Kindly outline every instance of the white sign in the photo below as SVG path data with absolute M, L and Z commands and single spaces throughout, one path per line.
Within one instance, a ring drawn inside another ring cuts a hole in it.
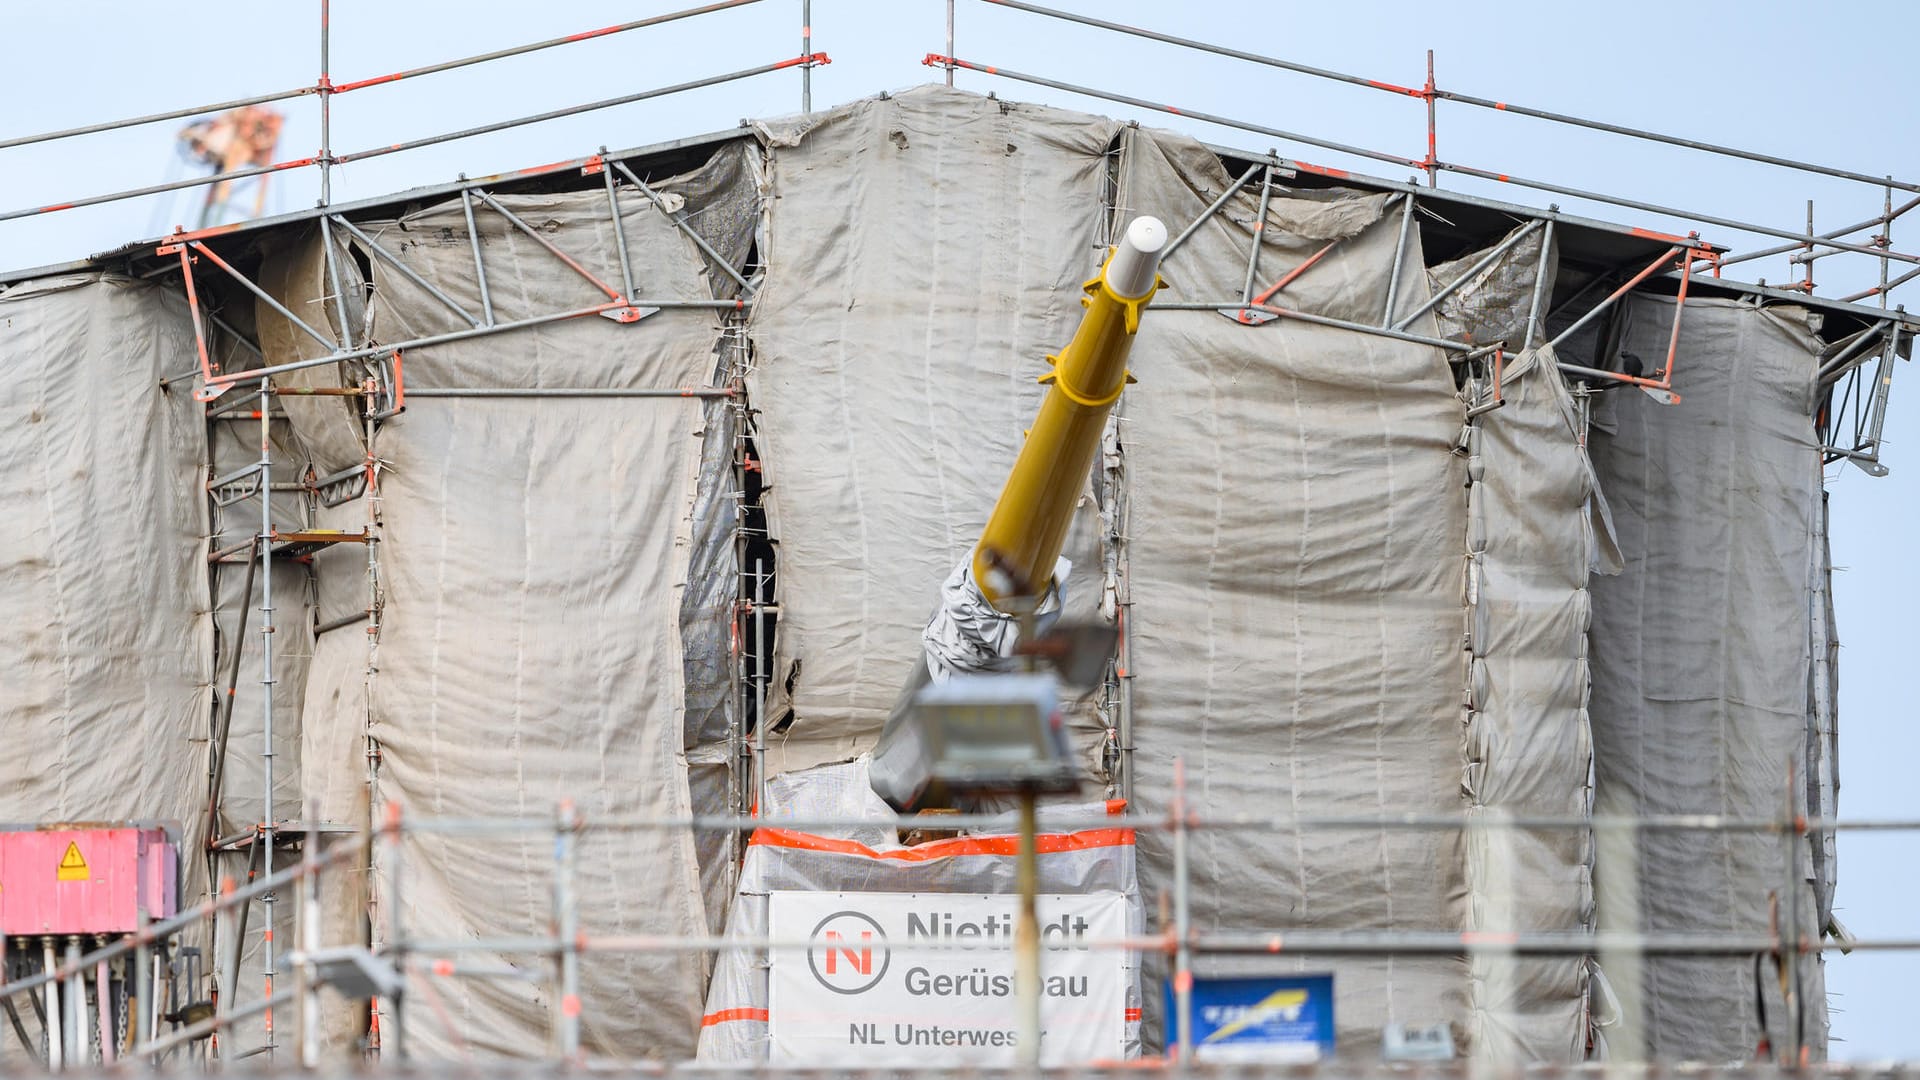
M 1018 1000 L 1015 995 L 1013 940 L 1019 898 L 1005 895 L 775 892 L 770 895 L 770 934 L 773 941 L 809 941 L 810 948 L 774 948 L 771 957 L 769 1012 L 772 1062 L 817 1065 L 1012 1065 L 1018 1062 Z M 1044 1065 L 1059 1065 L 1118 1059 L 1123 1055 L 1127 992 L 1133 973 L 1125 950 L 1088 947 L 1088 941 L 1124 938 L 1127 927 L 1125 896 L 1114 891 L 1081 895 L 1041 895 L 1036 902 L 1042 933 L 1041 1057 Z

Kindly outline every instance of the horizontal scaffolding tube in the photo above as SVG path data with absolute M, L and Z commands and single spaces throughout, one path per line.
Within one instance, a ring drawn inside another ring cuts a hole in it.
M 1200 954 L 1302 954 L 1320 956 L 1426 955 L 1437 956 L 1511 955 L 1540 956 L 1581 956 L 1606 951 L 1633 951 L 1648 955 L 1683 956 L 1752 956 L 1758 954 L 1855 951 L 1920 951 L 1920 938 L 1858 939 L 1842 943 L 1802 939 L 1796 944 L 1765 934 L 1586 932 L 1306 930 L 1273 932 L 1222 932 L 1193 935 L 1188 944 Z M 391 943 L 385 951 L 390 955 L 451 956 L 479 952 L 530 955 L 599 952 L 720 953 L 742 951 L 804 951 L 817 946 L 815 940 L 706 936 L 624 935 L 568 939 L 528 935 L 492 938 L 425 939 Z M 1086 939 L 1080 948 L 1167 954 L 1175 949 L 1179 938 L 1169 935 Z M 892 945 L 895 952 L 906 953 L 947 951 L 952 946 L 928 940 Z M 1011 942 L 982 943 L 974 947 L 981 952 L 1011 952 Z
M 342 164 L 386 155 L 604 109 L 756 76 L 803 65 L 829 63 L 829 59 L 823 52 L 621 96 L 384 146 L 332 157 L 333 164 Z
M 1136 27 L 1014 0 L 985 0 L 998 6 L 1107 30 L 1325 79 L 1415 97 L 1423 96 L 1423 91 L 1417 88 L 1405 87 L 1259 54 L 1251 53 Z
M 824 64 L 831 61 L 825 54 L 813 54 L 762 66 L 525 117 L 331 157 L 329 162 L 336 164 L 372 158 L 611 107 L 741 79 L 805 64 Z M 241 179 L 315 165 L 322 159 L 315 156 L 153 185 L 30 208 L 0 212 L 0 222 Z
M 1424 345 L 1460 353 L 1473 353 L 1477 347 L 1460 342 L 1426 336 L 1389 328 L 1370 325 L 1268 305 L 1256 304 L 1244 304 L 1236 301 L 1224 303 L 1154 303 L 1154 310 L 1187 310 L 1233 312 L 1248 310 L 1259 311 L 1296 321 L 1342 329 Z
M 1436 162 L 1435 167 L 1444 171 L 1577 198 L 1581 198 L 1684 220 L 1752 233 L 1799 241 L 1795 246 L 1803 246 L 1808 243 L 1841 251 L 1848 251 L 1910 263 L 1920 263 L 1920 256 L 1797 233 L 1790 231 L 1617 196 L 1612 196 L 1551 183 L 1444 162 Z
M 1872 942 L 1826 943 L 1802 940 L 1797 946 L 1764 934 L 1648 933 L 1461 932 L 1299 931 L 1268 934 L 1224 933 L 1197 935 L 1193 942 L 1194 951 L 1213 954 L 1412 955 L 1455 956 L 1487 955 L 1576 956 L 1617 951 L 1670 956 L 1748 956 L 1786 951 L 1806 954 L 1867 948 L 1895 951 L 1920 950 L 1920 939 L 1879 939 Z
M 133 1060 L 160 1053 L 187 1042 L 206 1036 L 246 1018 L 263 1013 L 292 1000 L 298 991 L 290 988 L 277 991 L 269 997 L 239 1006 L 178 1029 L 133 1048 L 129 1055 Z
M 0 140 L 0 150 L 164 121 L 224 112 L 229 110 L 307 95 L 315 93 L 315 86 L 304 86 L 291 89 L 120 120 L 111 121 L 39 134 Z
M 331 93 L 339 94 L 375 85 L 380 85 L 509 57 L 675 21 L 686 18 L 754 4 L 762 0 L 724 0 L 718 2 L 534 43 L 422 66 L 385 75 L 339 83 L 331 87 Z
M 1820 240 L 1836 240 L 1850 233 L 1859 233 L 1860 229 L 1871 229 L 1876 225 L 1883 225 L 1920 204 L 1920 196 L 1915 196 L 1889 213 L 1872 217 L 1841 229 L 1830 229 L 1819 236 Z M 1721 267 L 1776 256 L 1780 256 L 1807 248 L 1807 240 L 1802 240 L 1797 244 L 1783 244 L 1754 252 L 1744 252 L 1720 258 Z
M 1920 184 L 1833 167 L 1640 129 L 1436 89 L 1432 94 L 1437 99 L 1601 131 L 1804 172 L 1860 182 L 1883 188 L 1889 187 L 1910 192 L 1920 192 Z
M 200 177 L 196 177 L 101 195 L 85 197 L 66 202 L 4 212 L 0 212 L 0 221 L 12 220 L 77 208 L 253 177 L 313 165 L 319 160 L 313 156 L 262 166 L 251 167 Z
M 1276 138 L 1397 165 L 1423 167 L 1422 161 L 1325 140 L 1297 133 L 1193 111 L 993 66 L 979 64 L 937 54 L 929 54 L 922 62 L 927 66 L 952 66 L 1095 98 L 1270 136 Z
M 1890 292 L 1895 288 L 1920 276 L 1920 267 L 1916 267 L 1887 282 L 1885 286 L 1876 286 L 1843 298 L 1840 302 L 1847 303 L 1852 303 L 1878 295 Z
M 1596 378 L 1656 390 L 1671 392 L 1670 382 L 1630 375 L 1624 373 L 1561 362 L 1556 365 L 1561 372 L 1586 378 Z
M 1849 831 L 1920 831 L 1920 819 L 1847 819 L 1813 818 L 1792 821 L 1707 814 L 1634 816 L 1630 815 L 1505 817 L 1493 820 L 1461 814 L 1408 814 L 1385 816 L 1278 817 L 1253 815 L 1189 819 L 1186 827 L 1196 830 L 1247 830 L 1272 832 L 1319 829 L 1357 831 L 1386 830 L 1443 831 L 1472 829 L 1690 831 L 1762 833 Z M 610 815 L 580 819 L 574 832 L 679 830 L 712 831 L 752 831 L 760 828 L 801 831 L 842 829 L 872 820 L 840 817 L 775 819 L 724 815 L 665 817 L 639 815 Z M 443 817 L 410 819 L 405 827 L 411 833 L 440 835 L 551 833 L 556 828 L 553 817 Z M 1041 832 L 1084 830 L 1090 827 L 1124 828 L 1139 831 L 1168 831 L 1175 827 L 1167 818 L 1128 815 L 1106 818 L 1104 825 L 1090 822 L 1084 816 L 1053 818 L 1043 813 L 1039 823 Z M 1016 823 L 1001 815 L 959 814 L 929 818 L 901 817 L 892 823 L 901 828 L 934 827 L 944 831 L 1015 830 Z
M 363 348 L 266 367 L 219 375 L 207 383 L 211 387 L 230 387 L 253 384 L 283 373 L 349 360 L 363 358 L 460 341 L 578 318 L 589 317 L 630 306 L 669 309 L 698 309 L 743 310 L 752 304 L 746 300 L 635 300 L 630 302 L 616 301 L 489 326 L 456 331 Z
M 1919 184 L 1762 153 L 1629 127 L 1443 90 L 1408 87 L 1229 48 L 1015 0 L 985 0 L 999 6 L 1241 60 L 1324 79 L 1415 98 L 1432 98 L 1611 133 L 1745 160 L 1911 192 L 1920 192 Z
M 405 393 L 409 400 L 416 398 L 726 398 L 737 396 L 734 389 L 705 387 L 625 389 L 619 388 L 421 388 L 409 387 Z
M 1435 162 L 1433 167 L 1449 172 L 1614 205 L 1760 235 L 1765 235 L 1920 265 L 1920 256 L 1818 237 L 1811 238 L 1786 230 L 1657 204 L 1604 194 L 1446 162 Z M 1254 124 L 992 66 L 978 64 L 930 53 L 924 62 L 930 66 L 953 66 L 1078 94 L 1252 132 L 1381 161 L 1413 167 L 1426 167 L 1424 162 Z M 1689 246 L 1704 248 L 1708 245 L 1690 241 Z M 1339 170 L 1324 170 L 1339 176 Z M 1294 163 L 1305 168 L 1307 163 Z
M 375 77 L 333 84 L 325 89 L 336 95 L 358 89 L 402 80 L 670 22 L 685 18 L 758 3 L 763 0 L 724 0 L 719 2 L 530 44 L 433 64 Z M 218 113 L 244 107 L 315 94 L 322 88 L 314 85 L 295 88 L 38 134 L 0 140 L 0 150 L 171 120 Z

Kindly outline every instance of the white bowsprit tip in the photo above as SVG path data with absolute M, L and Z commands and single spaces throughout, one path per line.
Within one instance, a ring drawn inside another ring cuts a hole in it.
M 1158 219 L 1151 216 L 1142 216 L 1133 220 L 1125 231 L 1106 270 L 1106 283 L 1116 296 L 1127 299 L 1136 299 L 1152 292 L 1160 255 L 1168 241 L 1168 228 Z

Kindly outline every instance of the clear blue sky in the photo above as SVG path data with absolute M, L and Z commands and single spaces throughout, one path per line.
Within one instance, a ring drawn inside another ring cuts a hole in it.
M 1920 6 L 1894 0 L 1813 6 L 1769 0 L 1562 5 L 1516 0 L 1442 6 L 1408 1 L 1331 4 L 1057 0 L 1057 6 L 1406 85 L 1423 81 L 1425 49 L 1435 49 L 1441 87 L 1881 174 L 1920 179 L 1914 105 L 1899 47 L 1920 32 Z M 72 0 L 10 7 L 0 45 L 0 138 L 312 83 L 317 69 L 318 0 L 206 0 L 190 5 Z M 1920 580 L 1907 548 L 1920 524 L 1920 450 L 1908 453 L 1907 434 L 1920 429 L 1920 378 L 1901 364 L 1887 430 L 1890 477 L 1874 481 L 1848 466 L 1830 469 L 1841 642 L 1842 813 L 1848 817 L 1917 816 L 1910 771 L 1920 752 L 1903 679 L 1915 652 L 1907 638 Z M 335 101 L 334 150 L 346 152 L 768 63 L 799 53 L 800 0 L 768 0 L 741 10 L 344 96 Z M 960 57 L 1416 157 L 1424 152 L 1424 114 L 1418 102 L 1142 43 L 960 0 L 956 52 Z M 1797 229 L 1812 197 L 1820 227 L 1848 224 L 1880 212 L 1873 190 L 1442 104 L 1442 159 Z M 344 167 L 336 173 L 335 200 L 373 197 L 393 190 L 695 134 L 799 108 L 799 74 L 793 71 Z M 522 4 L 333 0 L 335 83 L 672 10 L 682 4 L 560 0 Z M 944 0 L 814 0 L 815 47 L 835 60 L 814 74 L 816 108 L 940 77 L 918 61 L 944 47 Z M 44 147 L 0 151 L 0 211 L 179 177 L 171 122 Z M 1836 1058 L 1920 1058 L 1920 1030 L 1906 1005 L 1920 969 L 1916 954 L 1854 954 L 1830 965 Z M 192 197 L 164 197 L 0 224 L 0 269 L 64 261 L 192 221 Z M 1842 839 L 1839 916 L 1859 936 L 1920 936 L 1910 897 L 1920 890 L 1920 836 Z M 1261 150 L 1275 141 L 965 72 L 959 85 L 1182 128 L 1216 143 Z M 1666 230 L 1677 222 L 1443 176 L 1442 185 Z M 305 156 L 318 146 L 317 105 L 310 99 L 288 102 L 281 157 Z M 1820 264 L 1820 291 L 1833 296 L 1872 285 L 1870 266 L 1837 258 Z M 270 209 L 311 205 L 318 189 L 305 173 L 276 180 Z M 1396 176 L 1390 168 L 1281 142 L 1282 154 Z M 1896 248 L 1920 250 L 1920 212 L 1895 227 Z M 1743 250 L 1769 241 L 1705 227 L 1705 237 Z M 1742 268 L 1777 282 L 1794 276 L 1783 258 Z

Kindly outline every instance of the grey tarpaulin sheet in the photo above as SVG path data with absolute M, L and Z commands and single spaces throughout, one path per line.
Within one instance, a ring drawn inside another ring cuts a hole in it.
M 701 447 L 689 528 L 689 555 L 680 618 L 685 703 L 684 744 L 689 760 L 689 791 L 696 814 L 721 815 L 736 811 L 737 777 L 728 755 L 735 749 L 730 737 L 740 721 L 740 699 L 733 666 L 735 648 L 734 617 L 742 582 L 737 543 L 743 495 L 734 464 L 742 426 L 740 403 L 735 399 L 709 399 L 702 404 Z M 744 137 L 722 148 L 699 171 L 673 179 L 661 193 L 668 212 L 694 230 L 739 274 L 748 275 L 747 256 L 760 231 L 763 157 L 757 142 Z M 710 929 L 717 933 L 723 925 L 737 863 L 734 834 L 703 830 L 694 835 Z M 750 358 L 742 315 L 734 315 L 717 353 L 712 382 L 729 383 Z M 716 299 L 741 296 L 741 285 L 709 257 L 706 282 Z
M 316 358 L 334 351 L 317 338 L 339 341 L 342 312 L 356 342 L 365 328 L 364 278 L 355 260 L 346 254 L 348 247 L 341 229 L 332 230 L 337 257 L 329 269 L 318 229 L 294 235 L 263 259 L 258 283 L 316 334 L 310 334 L 263 301 L 255 302 L 253 313 L 262 350 L 281 361 Z M 364 463 L 366 450 L 364 425 L 359 399 L 336 396 L 305 397 L 282 394 L 277 403 L 297 427 L 304 453 L 321 477 Z M 351 361 L 296 370 L 276 377 L 276 387 L 330 387 L 359 385 L 367 373 L 365 361 Z M 229 392 L 228 398 L 245 393 L 246 386 Z M 333 289 L 333 274 L 339 274 L 340 290 Z
M 1100 266 L 1107 150 L 1121 126 L 1114 121 L 927 87 L 762 128 L 773 148 L 767 279 L 752 320 L 759 364 L 750 385 L 759 420 L 774 533 L 782 546 L 781 617 L 775 691 L 793 690 L 771 715 L 793 709 L 792 727 L 770 741 L 770 767 L 779 770 L 844 759 L 871 746 L 909 673 L 922 661 L 921 634 L 949 572 L 970 554 L 1045 389 L 1034 382 L 1078 324 L 1080 287 Z M 1097 517 L 1089 493 L 1066 551 L 1078 570 L 1066 589 L 1068 609 L 1090 611 L 1098 600 Z
M 186 381 L 161 390 L 160 379 L 193 371 L 197 362 L 185 301 L 165 286 L 91 274 L 42 279 L 0 290 L 0 555 L 0 743 L 0 821 L 12 823 L 161 819 L 182 825 L 183 894 L 189 904 L 205 897 L 204 801 L 214 645 L 206 555 L 205 426 Z M 206 944 L 196 926 L 186 944 Z
M 768 787 L 765 826 L 755 832 L 746 854 L 737 897 L 729 910 L 725 937 L 743 942 L 768 939 L 768 893 L 775 890 L 1004 894 L 1016 891 L 1015 838 L 1002 832 L 902 847 L 892 810 L 873 794 L 868 778 L 868 760 L 864 758 L 773 778 Z M 1038 893 L 1119 892 L 1128 898 L 1128 934 L 1141 934 L 1145 922 L 1137 881 L 1134 833 L 1106 815 L 1101 804 L 1050 808 L 1037 820 L 1041 835 L 1065 833 L 1065 843 L 1043 846 L 1036 860 Z M 767 1061 L 769 1050 L 767 950 L 740 948 L 721 951 L 708 995 L 698 1054 L 701 1063 L 747 1064 Z M 1126 1057 L 1138 1056 L 1142 991 L 1136 967 L 1130 967 L 1125 1028 Z M 781 818 L 833 819 L 863 823 L 842 829 L 797 832 L 777 827 Z
M 1435 348 L 1284 319 L 1253 328 L 1208 311 L 1149 310 L 1132 357 L 1139 381 L 1121 402 L 1130 494 L 1136 802 L 1145 816 L 1166 815 L 1177 761 L 1184 761 L 1190 809 L 1201 816 L 1456 813 L 1463 809 L 1465 460 L 1454 453 L 1465 415 L 1443 354 Z M 1203 933 L 1359 928 L 1426 931 L 1466 925 L 1462 838 L 1442 831 L 1291 830 L 1202 832 L 1192 842 L 1194 929 Z M 1327 191 L 1273 197 L 1257 290 L 1337 238 L 1341 245 L 1273 300 L 1280 305 L 1378 324 L 1383 314 L 1399 225 L 1381 196 Z M 1334 969 L 1341 1040 L 1372 1045 L 1383 1022 L 1454 1022 L 1461 1038 L 1470 1000 L 1466 964 L 1454 959 L 1410 958 L 1358 961 L 1306 956 L 1263 961 L 1206 959 L 1201 973 Z M 1183 229 L 1231 182 L 1212 153 L 1185 137 L 1142 131 L 1123 162 L 1122 204 Z M 1259 192 L 1252 184 L 1163 265 L 1161 302 L 1238 302 Z M 1148 895 L 1173 887 L 1166 836 L 1142 834 L 1143 887 Z M 1398 295 L 1404 312 L 1427 295 L 1417 245 L 1406 258 Z
M 1804 786 L 1789 793 L 1789 762 L 1803 786 L 1808 728 L 1809 649 L 1811 609 L 1814 521 L 1820 505 L 1820 474 L 1811 411 L 1817 342 L 1797 308 L 1764 310 L 1733 301 L 1689 299 L 1685 307 L 1674 380 L 1683 402 L 1664 408 L 1634 389 L 1609 390 L 1593 411 L 1591 451 L 1618 530 L 1626 567 L 1621 577 L 1595 579 L 1592 641 L 1597 813 L 1702 813 L 1776 819 L 1805 800 Z M 1786 872 L 1779 838 L 1761 833 L 1642 832 L 1636 874 L 1603 851 L 1596 877 L 1602 926 L 1651 930 L 1768 933 L 1768 893 L 1784 888 Z M 1601 957 L 1631 1023 L 1644 1024 L 1646 1052 L 1661 1059 L 1735 1060 L 1749 1056 L 1758 1040 L 1751 959 L 1648 958 L 1636 980 Z M 1665 354 L 1675 307 L 1671 299 L 1633 296 L 1616 354 L 1657 365 Z M 1818 1004 L 1825 995 L 1818 967 L 1808 974 L 1803 996 Z M 1805 932 L 1816 935 L 1811 892 L 1801 902 Z M 1824 1050 L 1824 1023 L 1807 1030 L 1817 1054 Z M 1773 1004 L 1775 1046 L 1787 1036 Z
M 1428 278 L 1434 294 L 1454 286 L 1435 308 L 1437 330 L 1441 336 L 1465 342 L 1490 343 L 1505 339 L 1509 354 L 1522 351 L 1538 279 L 1544 277 L 1537 294 L 1541 297 L 1540 317 L 1544 320 L 1548 300 L 1552 297 L 1558 257 L 1557 251 L 1548 252 L 1546 262 L 1541 262 L 1546 237 L 1545 228 L 1522 226 L 1514 231 L 1523 233 L 1512 246 L 1464 281 L 1457 282 L 1492 252 L 1481 248 L 1428 268 Z M 1536 328 L 1536 341 L 1544 340 L 1541 326 Z M 1503 241 L 1515 238 L 1512 232 Z
M 0 364 L 5 364 L 4 422 L 0 422 L 0 597 L 8 617 L 0 622 L 0 714 L 11 733 L 0 767 L 0 820 L 24 822 L 164 818 L 190 827 L 183 851 L 199 850 L 214 637 L 206 566 L 205 439 L 200 407 L 184 382 L 162 391 L 159 380 L 195 369 L 194 339 L 184 304 L 158 287 L 100 274 L 38 280 L 0 292 Z
M 692 811 L 685 768 L 680 617 L 702 412 L 696 399 L 418 399 L 379 432 L 383 620 L 369 702 L 365 634 L 323 634 L 309 683 L 307 739 L 314 789 L 340 819 L 365 814 L 352 783 L 362 733 L 371 735 L 382 755 L 373 797 L 422 816 L 551 815 L 569 798 L 582 814 L 684 817 Z M 714 313 L 669 308 L 630 326 L 592 317 L 416 352 L 405 359 L 412 387 L 675 387 L 704 384 L 714 371 Z M 399 855 L 400 893 L 380 901 L 409 937 L 458 938 L 546 932 L 552 912 L 552 844 L 547 836 L 412 837 Z M 670 830 L 589 835 L 581 841 L 576 889 L 585 933 L 699 935 L 707 926 L 692 836 Z M 691 1054 L 705 964 L 695 953 L 590 956 L 581 962 L 582 1034 L 588 1054 L 669 1059 Z M 437 985 L 451 1028 L 425 1008 L 408 1016 L 409 1052 L 429 1057 L 536 1054 L 546 1043 L 553 1007 L 548 980 L 450 980 Z M 603 294 L 491 209 L 476 211 L 495 314 L 500 322 L 603 302 Z M 481 310 L 465 219 L 457 202 L 362 226 L 382 246 L 473 313 Z M 699 250 L 647 199 L 622 193 L 622 221 L 640 298 L 709 299 Z M 506 197 L 500 201 L 542 235 L 606 281 L 621 280 L 605 194 Z M 389 341 L 465 327 L 448 309 L 375 258 L 374 334 Z M 345 573 L 344 597 L 365 595 L 364 569 L 322 564 L 322 577 Z M 646 1009 L 631 1008 L 633 987 L 649 986 Z M 365 600 L 331 600 L 323 587 L 322 611 Z
M 1592 929 L 1591 851 L 1585 831 L 1503 829 L 1500 819 L 1512 816 L 1579 818 L 1590 813 L 1591 732 L 1586 710 L 1589 683 L 1586 650 L 1592 603 L 1587 590 L 1590 567 L 1603 568 L 1612 542 L 1597 535 L 1589 508 L 1596 495 L 1575 408 L 1550 349 L 1515 356 L 1504 369 L 1501 406 L 1478 416 L 1469 443 L 1468 583 L 1470 671 L 1465 790 L 1476 827 L 1465 836 L 1469 930 L 1571 932 Z M 1497 1060 L 1582 1061 L 1587 1051 L 1587 960 L 1578 956 L 1519 959 L 1479 955 L 1471 961 L 1472 1044 Z

